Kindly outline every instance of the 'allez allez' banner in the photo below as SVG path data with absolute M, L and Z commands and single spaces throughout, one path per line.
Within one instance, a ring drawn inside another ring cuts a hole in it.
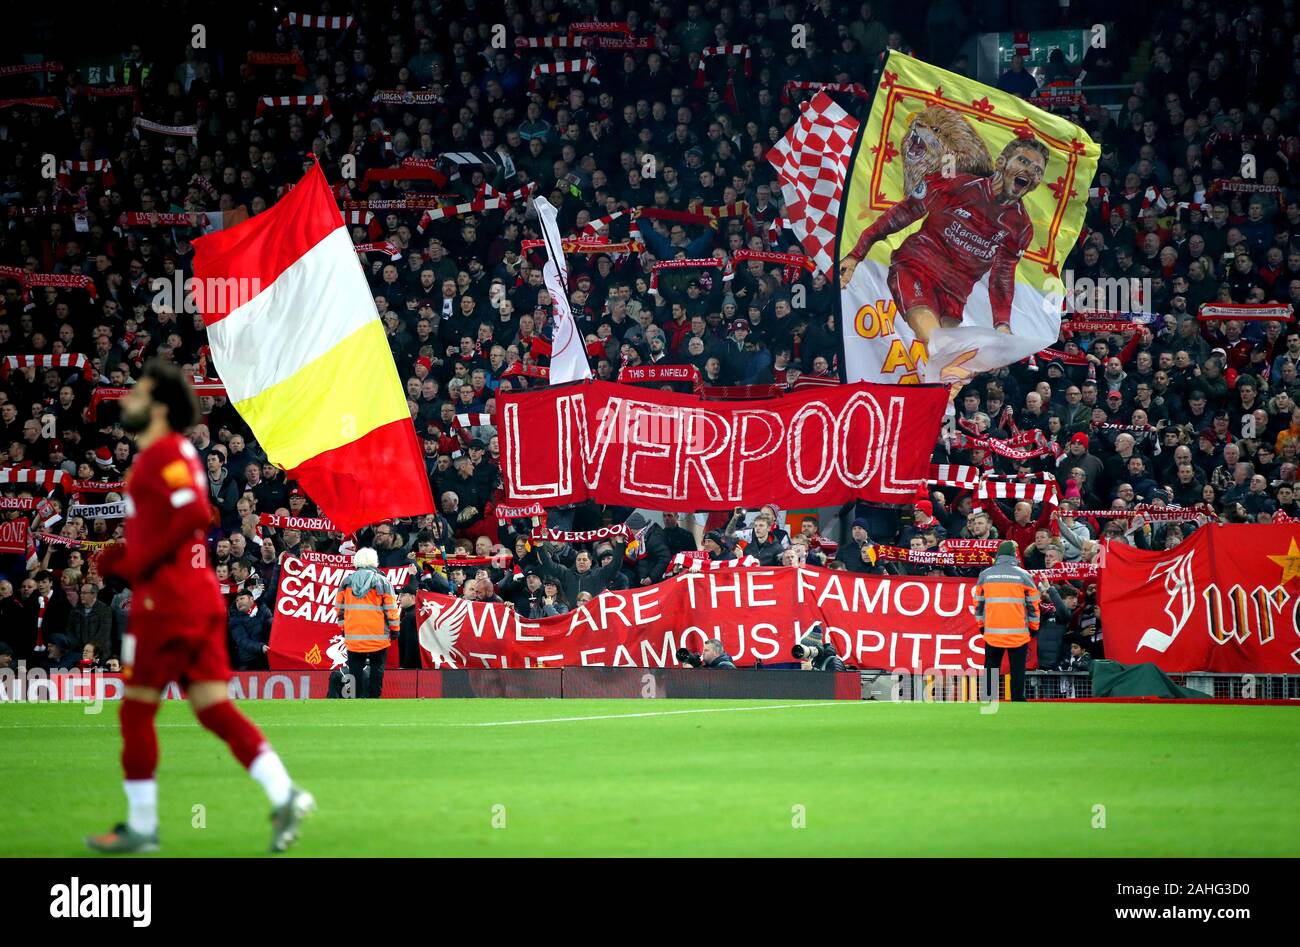
M 937 387 L 905 388 L 864 384 L 820 388 L 775 399 L 730 403 L 701 401 L 694 396 L 653 390 L 632 390 L 621 384 L 595 382 L 578 387 L 503 394 L 498 400 L 504 498 L 509 502 L 573 503 L 586 500 L 632 507 L 664 503 L 697 510 L 754 507 L 773 502 L 786 509 L 834 505 L 857 499 L 906 504 L 929 475 L 930 455 L 947 402 L 947 391 Z

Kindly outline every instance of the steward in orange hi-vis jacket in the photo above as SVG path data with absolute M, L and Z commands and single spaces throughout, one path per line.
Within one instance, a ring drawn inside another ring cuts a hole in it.
M 337 620 L 347 648 L 349 673 L 353 679 L 352 695 L 380 698 L 387 649 L 398 634 L 400 627 L 400 612 L 393 589 L 387 578 L 378 571 L 378 556 L 373 548 L 361 548 L 353 556 L 354 571 L 336 592 L 335 601 Z M 368 660 L 369 664 L 368 682 L 364 671 Z
M 974 590 L 976 619 L 983 633 L 985 648 L 986 685 L 990 695 L 997 693 L 997 674 L 1000 670 L 1004 652 L 1008 655 L 1010 664 L 1012 701 L 1023 701 L 1026 661 L 1031 632 L 1037 632 L 1040 624 L 1040 595 L 1031 577 L 1019 564 L 1016 543 L 1005 541 L 1000 544 L 994 564 L 981 572 Z

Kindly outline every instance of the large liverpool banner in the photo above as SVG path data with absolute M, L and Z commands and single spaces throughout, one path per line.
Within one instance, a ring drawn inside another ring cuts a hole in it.
M 677 667 L 676 649 L 700 650 L 707 638 L 718 638 L 740 667 L 793 661 L 789 650 L 814 624 L 821 623 L 827 639 L 847 662 L 862 667 L 919 672 L 983 667 L 983 643 L 973 617 L 973 580 L 863 575 L 813 568 L 743 568 L 682 573 L 662 582 L 637 589 L 607 592 L 566 614 L 535 620 L 524 619 L 507 605 L 421 593 L 417 604 L 422 657 L 426 667 L 476 668 L 585 666 Z
M 595 382 L 579 386 L 503 394 L 498 400 L 503 490 L 508 502 L 562 504 L 590 499 L 607 504 L 704 510 L 775 504 L 796 508 L 831 505 L 862 499 L 888 503 L 907 503 L 929 474 L 930 455 L 947 402 L 947 392 L 937 386 L 912 389 L 866 384 L 827 386 L 768 400 L 737 402 L 703 402 L 697 396 L 633 388 L 615 383 Z
M 1146 551 L 1111 543 L 1100 577 L 1101 618 L 1107 657 L 1126 663 L 1151 662 L 1168 672 L 1211 671 L 1230 673 L 1300 673 L 1300 524 L 1204 526 L 1172 550 Z
M 1064 292 L 1061 267 L 1078 238 L 1100 149 L 1079 126 L 1013 96 L 893 51 L 886 64 L 867 123 L 858 140 L 841 201 L 837 254 L 846 378 L 907 384 L 923 381 L 952 382 L 1023 359 L 1057 340 Z

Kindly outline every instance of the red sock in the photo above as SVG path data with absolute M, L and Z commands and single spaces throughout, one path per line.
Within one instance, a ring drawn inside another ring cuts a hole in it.
M 159 756 L 157 736 L 153 721 L 158 711 L 158 704 L 124 698 L 120 708 L 120 727 L 123 739 L 121 760 L 125 780 L 148 780 L 154 778 Z
M 239 711 L 232 702 L 226 700 L 205 709 L 197 714 L 199 722 L 227 743 L 233 754 L 246 769 L 256 758 L 268 745 L 260 729 Z

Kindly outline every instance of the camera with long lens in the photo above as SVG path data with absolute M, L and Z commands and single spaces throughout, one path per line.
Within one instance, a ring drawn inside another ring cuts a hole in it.
M 820 655 L 822 649 L 815 645 L 801 643 L 797 643 L 792 646 L 791 653 L 794 658 L 801 661 L 816 661 Z
M 681 663 L 696 668 L 700 668 L 703 664 L 704 660 L 701 652 L 692 652 L 685 648 L 679 648 L 676 653 L 677 660 Z

